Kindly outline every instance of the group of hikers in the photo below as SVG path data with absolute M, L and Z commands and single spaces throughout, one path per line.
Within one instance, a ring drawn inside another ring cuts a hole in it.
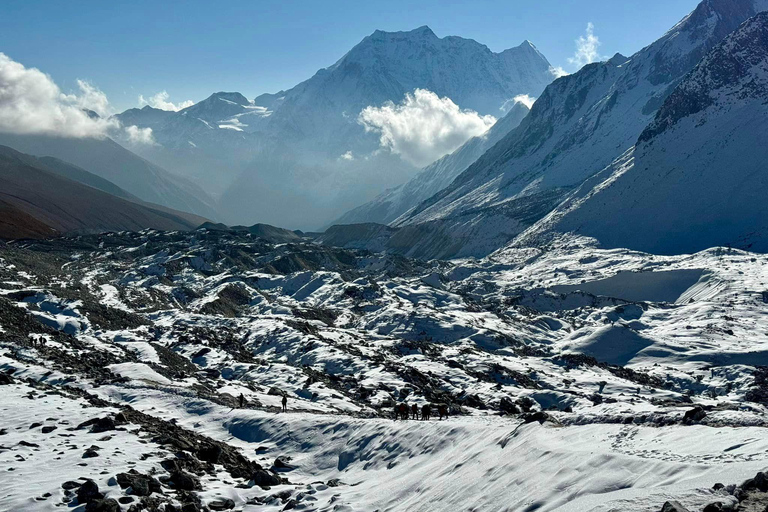
M 282 412 L 287 412 L 287 397 L 284 393 L 282 396 L 281 403 L 282 407 L 281 408 Z M 238 398 L 239 408 L 244 408 L 246 404 L 246 400 L 244 395 L 241 393 Z
M 402 419 L 402 420 L 413 419 L 430 420 L 434 406 L 431 404 L 423 404 L 420 410 L 417 404 L 413 404 L 409 407 L 407 403 L 399 403 L 394 407 L 395 420 Z M 449 409 L 447 405 L 443 404 L 436 405 L 436 407 L 440 420 L 449 416 Z
M 32 336 L 34 337 L 31 337 L 31 343 L 33 348 L 43 348 L 45 347 L 47 343 L 47 339 L 43 336 L 37 337 Z

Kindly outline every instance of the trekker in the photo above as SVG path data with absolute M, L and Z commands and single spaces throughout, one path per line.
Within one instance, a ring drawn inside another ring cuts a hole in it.
M 418 414 L 419 410 L 417 405 L 414 402 L 411 407 L 411 415 L 412 419 L 417 420 L 418 420 Z
M 421 415 L 421 419 L 424 420 L 430 420 L 431 412 L 431 408 L 430 404 L 424 404 L 422 407 Z
M 239 396 L 239 407 L 242 408 L 244 407 L 245 402 L 245 398 L 243 394 L 241 393 Z
M 287 412 L 287 397 L 288 396 L 284 395 L 282 397 L 282 410 L 283 412 Z
M 438 409 L 439 419 L 442 421 L 443 417 L 448 418 L 449 414 L 449 410 L 447 405 L 443 404 L 439 404 L 441 405 L 438 405 Z

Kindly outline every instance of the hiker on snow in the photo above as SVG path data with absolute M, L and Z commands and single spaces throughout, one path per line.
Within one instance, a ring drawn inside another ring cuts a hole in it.
M 286 395 L 283 395 L 282 400 L 282 410 L 283 412 L 287 412 L 287 399 Z

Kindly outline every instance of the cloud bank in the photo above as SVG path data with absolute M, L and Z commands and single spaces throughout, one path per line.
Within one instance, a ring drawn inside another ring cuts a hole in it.
M 141 144 L 154 145 L 155 143 L 152 132 L 152 128 L 140 128 L 134 125 L 125 127 L 125 135 L 128 141 L 132 144 Z
M 87 82 L 78 79 L 79 94 L 64 94 L 49 76 L 35 68 L 27 68 L 0 52 L 0 131 L 18 134 L 42 134 L 69 137 L 106 137 L 108 130 L 119 129 L 119 124 L 116 120 L 106 118 L 111 111 L 105 94 Z
M 557 79 L 570 74 L 563 68 L 559 66 L 555 67 L 556 66 L 553 66 L 549 68 L 549 72 L 554 76 L 554 79 Z
M 379 133 L 381 146 L 400 156 L 404 160 L 418 167 L 423 167 L 458 148 L 470 138 L 483 134 L 496 122 L 496 118 L 490 115 L 484 116 L 470 110 L 462 110 L 448 97 L 441 98 L 430 90 L 416 89 L 413 94 L 407 93 L 401 103 L 397 104 L 390 101 L 380 107 L 368 106 L 360 113 L 358 120 L 366 130 Z
M 154 108 L 170 111 L 178 111 L 193 105 L 195 104 L 192 100 L 188 100 L 175 104 L 169 101 L 170 96 L 165 90 L 155 94 L 148 99 L 145 99 L 143 95 L 139 95 L 138 103 L 140 107 L 148 105 Z
M 505 116 L 516 104 L 523 104 L 530 110 L 537 98 L 531 96 L 527 94 L 520 94 L 511 99 L 505 101 L 500 108 Z
M 576 41 L 577 48 L 573 57 L 568 59 L 569 63 L 580 68 L 587 64 L 593 63 L 601 59 L 598 49 L 601 44 L 598 37 L 594 33 L 594 27 L 593 23 L 589 22 L 584 36 L 580 36 Z

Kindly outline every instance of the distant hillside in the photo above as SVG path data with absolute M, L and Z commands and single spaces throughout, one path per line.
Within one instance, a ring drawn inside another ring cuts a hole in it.
M 106 188 L 120 191 L 119 187 L 62 161 L 41 160 L 0 145 L 0 238 L 10 239 L 21 238 L 40 238 L 68 233 L 91 233 L 108 231 L 139 230 L 150 228 L 165 230 L 190 230 L 205 222 L 204 218 L 143 202 L 135 202 L 87 185 L 50 170 L 55 168 L 62 173 L 68 172 L 84 180 L 93 182 Z

